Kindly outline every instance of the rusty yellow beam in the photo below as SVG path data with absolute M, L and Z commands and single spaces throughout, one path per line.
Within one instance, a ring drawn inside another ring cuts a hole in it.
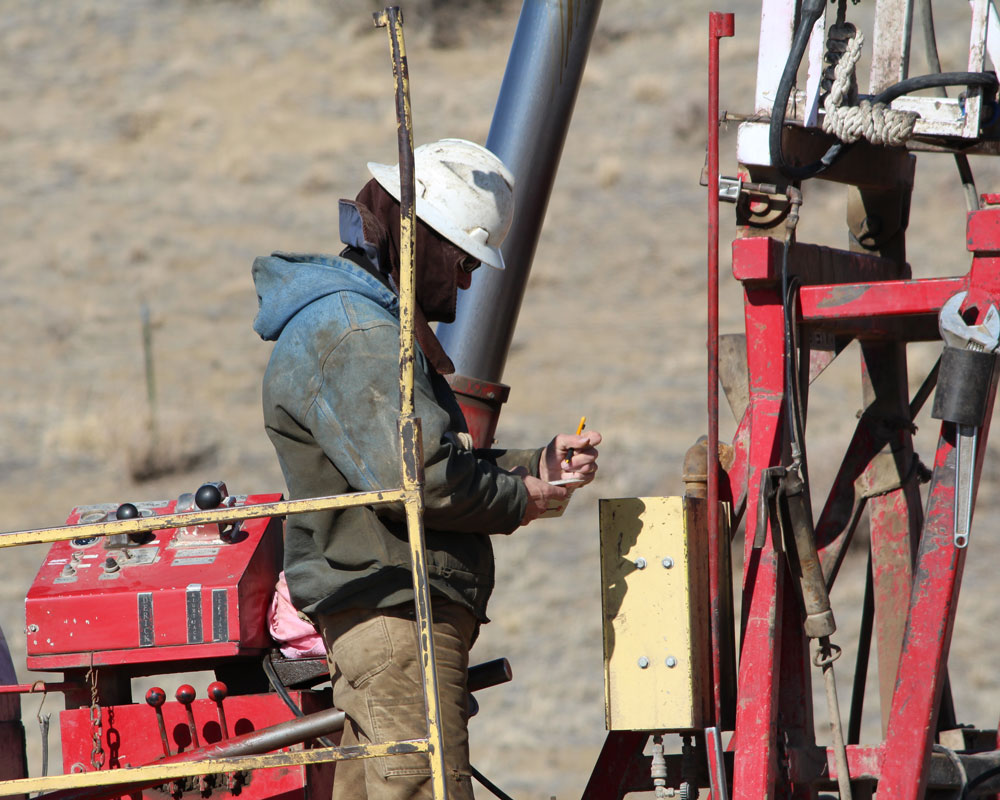
M 83 788 L 132 784 L 159 784 L 186 777 L 280 767 L 290 767 L 360 758 L 380 757 L 403 754 L 429 752 L 426 738 L 408 741 L 363 745 L 340 748 L 325 748 L 189 762 L 150 765 L 117 769 L 0 781 L 0 796 Z
M 388 7 L 374 16 L 376 26 L 387 28 L 394 77 L 400 176 L 400 348 L 399 352 L 400 410 L 398 426 L 403 487 L 408 493 L 405 505 L 415 598 L 415 618 L 423 681 L 428 738 L 432 796 L 437 800 L 446 800 L 444 746 L 432 625 L 423 521 L 424 501 L 423 496 L 424 476 L 421 420 L 415 415 L 415 378 L 416 346 L 414 330 L 416 282 L 414 257 L 416 230 L 414 158 L 408 70 L 404 43 L 402 13 L 398 7 Z
M 340 495 L 204 510 L 104 522 L 21 531 L 0 534 L 0 547 L 122 534 L 127 534 L 236 521 L 253 518 L 288 515 L 363 505 L 381 505 L 406 501 L 407 490 L 393 489 L 381 491 L 354 493 Z

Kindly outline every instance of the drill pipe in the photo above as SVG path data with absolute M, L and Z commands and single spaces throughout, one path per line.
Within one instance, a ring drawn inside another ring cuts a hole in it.
M 459 296 L 455 323 L 437 325 L 437 337 L 454 362 L 457 374 L 494 383 L 500 382 L 573 110 L 602 0 L 524 0 L 485 147 L 499 156 L 515 176 L 514 220 L 502 247 L 506 270 L 480 269 L 476 274 L 470 288 Z

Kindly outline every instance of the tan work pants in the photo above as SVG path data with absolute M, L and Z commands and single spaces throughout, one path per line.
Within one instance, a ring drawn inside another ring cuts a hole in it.
M 319 628 L 327 648 L 335 706 L 346 712 L 346 719 L 341 746 L 424 738 L 427 730 L 413 606 L 408 604 L 387 609 L 368 610 L 354 609 L 318 617 Z M 460 605 L 436 598 L 433 602 L 433 622 L 449 800 L 473 800 L 468 743 L 468 656 L 477 623 L 473 614 Z M 332 800 L 405 800 L 433 798 L 427 754 L 407 754 L 382 758 L 354 759 L 337 763 Z

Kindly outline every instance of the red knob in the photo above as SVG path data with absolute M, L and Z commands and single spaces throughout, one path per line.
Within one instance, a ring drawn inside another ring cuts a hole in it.
M 145 700 L 150 707 L 159 708 L 164 704 L 166 697 L 164 690 L 158 687 L 152 687 L 147 692 L 145 696 Z
M 194 700 L 196 696 L 195 688 L 187 684 L 182 684 L 177 690 L 175 696 L 179 702 L 185 705 L 190 705 Z
M 214 681 L 208 685 L 207 690 L 209 698 L 218 703 L 223 701 L 228 695 L 228 688 L 222 681 Z

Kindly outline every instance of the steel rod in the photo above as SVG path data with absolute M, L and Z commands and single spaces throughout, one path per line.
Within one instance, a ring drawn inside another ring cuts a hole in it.
M 720 549 L 724 544 L 720 542 L 719 527 L 719 465 L 718 456 L 719 434 L 719 129 L 719 39 L 734 35 L 734 15 L 730 13 L 710 12 L 709 19 L 708 145 L 708 244 L 707 267 L 708 323 L 707 347 L 708 351 L 707 405 L 708 423 L 707 486 L 707 516 L 709 551 L 709 575 L 711 598 L 711 626 L 713 685 L 713 720 L 720 725 L 722 718 L 722 704 L 720 592 Z

